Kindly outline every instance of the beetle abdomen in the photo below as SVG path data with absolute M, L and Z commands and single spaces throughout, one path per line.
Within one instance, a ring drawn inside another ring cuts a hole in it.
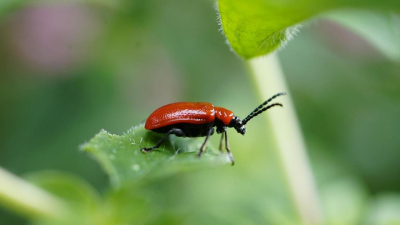
M 193 124 L 205 124 L 215 121 L 215 112 L 214 107 L 212 104 L 205 102 L 194 103 L 190 102 L 177 102 L 179 103 L 174 103 L 163 106 L 154 111 L 148 118 L 146 121 L 145 128 L 149 130 L 153 130 L 159 128 L 166 127 L 170 125 L 182 123 Z
M 167 126 L 154 129 L 152 131 L 159 133 L 166 133 L 172 129 L 175 128 L 182 130 L 182 135 L 178 134 L 175 134 L 176 136 L 181 137 L 203 137 L 208 135 L 209 130 L 213 125 L 212 121 L 211 123 L 199 124 L 180 123 Z M 214 134 L 214 128 L 212 132 L 210 135 Z

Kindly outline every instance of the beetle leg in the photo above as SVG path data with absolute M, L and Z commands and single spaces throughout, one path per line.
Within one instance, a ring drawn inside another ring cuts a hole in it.
M 200 149 L 200 152 L 198 153 L 198 157 L 202 157 L 201 156 L 204 152 L 204 150 L 208 141 L 209 138 L 214 131 L 214 128 L 212 127 L 210 128 L 205 140 Z
M 166 139 L 170 134 L 181 135 L 183 135 L 183 131 L 182 130 L 177 128 L 174 128 L 170 130 L 156 143 L 157 144 L 153 146 L 148 148 L 145 147 L 141 148 L 141 151 L 145 153 L 152 151 L 154 149 L 159 147 Z
M 232 167 L 234 164 L 234 159 L 232 154 L 229 148 L 228 137 L 227 138 L 227 133 L 225 130 L 224 134 L 225 132 L 225 147 L 231 162 Z
M 221 137 L 219 148 L 220 152 L 222 152 L 223 148 L 224 133 L 226 132 L 222 132 Z

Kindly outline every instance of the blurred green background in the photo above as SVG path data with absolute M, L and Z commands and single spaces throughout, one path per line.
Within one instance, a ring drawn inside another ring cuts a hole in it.
M 177 101 L 206 101 L 232 110 L 243 117 L 259 104 L 244 61 L 228 49 L 217 22 L 217 14 L 211 1 L 185 1 L 181 0 L 151 1 L 116 1 L 112 3 L 57 3 L 19 4 L 0 11 L 0 166 L 18 175 L 44 170 L 58 170 L 76 174 L 87 180 L 99 191 L 107 190 L 108 182 L 107 177 L 98 164 L 84 153 L 78 151 L 78 146 L 103 128 L 112 133 L 120 134 L 145 120 L 152 111 L 162 105 Z M 370 44 L 348 30 L 330 21 L 319 19 L 308 23 L 289 45 L 279 51 L 279 55 L 304 134 L 313 170 L 316 177 L 326 217 L 338 215 L 341 205 L 349 201 L 358 218 L 372 207 L 368 199 L 387 195 L 399 197 L 400 185 L 400 64 L 384 57 Z M 266 121 L 248 124 L 245 138 L 230 130 L 230 142 L 237 164 L 232 167 L 205 170 L 160 181 L 154 185 L 154 192 L 162 197 L 163 223 L 191 223 L 204 224 L 209 220 L 215 223 L 260 224 L 270 221 L 291 222 L 295 217 L 276 153 L 265 138 Z M 25 224 L 25 220 L 8 211 L 0 209 L 1 224 Z M 215 135 L 212 140 L 216 146 L 219 139 Z

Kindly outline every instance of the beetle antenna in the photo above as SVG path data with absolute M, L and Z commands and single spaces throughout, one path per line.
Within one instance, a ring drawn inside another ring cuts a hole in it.
M 246 118 L 242 120 L 243 124 L 246 124 L 249 120 L 263 112 L 268 109 L 276 105 L 276 104 L 270 106 L 269 108 L 268 106 L 264 108 L 262 108 L 270 102 L 277 97 L 284 95 L 286 95 L 286 93 L 282 92 L 276 94 L 264 102 L 251 112 Z M 278 105 L 282 106 L 281 104 Z
M 271 108 L 276 106 L 280 106 L 282 107 L 284 106 L 280 103 L 276 103 L 269 105 L 263 108 L 250 116 L 246 117 L 243 121 L 242 119 L 242 122 L 244 126 L 248 121 L 257 116 L 263 112 Z

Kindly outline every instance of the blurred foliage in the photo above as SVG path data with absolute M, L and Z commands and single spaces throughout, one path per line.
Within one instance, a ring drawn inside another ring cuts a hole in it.
M 400 16 L 394 13 L 375 12 L 359 10 L 337 10 L 324 16 L 333 20 L 350 29 L 364 38 L 392 60 L 400 61 Z
M 100 224 L 99 221 L 104 220 L 99 212 L 101 211 L 100 205 L 102 201 L 100 194 L 85 181 L 73 175 L 65 173 L 52 171 L 46 171 L 42 172 L 29 173 L 25 177 L 27 180 L 36 185 L 53 194 L 66 202 L 69 206 L 70 211 L 63 216 L 61 221 L 55 218 L 47 219 L 40 218 L 33 222 L 33 224 Z
M 238 115 L 246 115 L 259 103 L 254 100 L 252 88 L 240 59 L 232 54 L 224 43 L 224 38 L 218 31 L 215 12 L 210 1 L 123 1 L 110 5 L 75 2 L 28 4 L 22 2 L 18 6 L 1 9 L 0 32 L 0 125 L 0 165 L 18 175 L 26 174 L 30 181 L 76 205 L 78 220 L 100 221 L 111 224 L 138 221 L 157 224 L 289 224 L 297 221 L 273 144 L 263 133 L 268 122 L 262 120 L 247 125 L 248 132 L 244 138 L 229 130 L 230 144 L 236 159 L 236 166 L 225 166 L 151 180 L 129 189 L 114 190 L 109 188 L 106 174 L 95 161 L 78 150 L 78 146 L 103 128 L 113 133 L 121 134 L 133 125 L 141 123 L 156 107 L 175 101 L 206 101 L 231 109 Z M 332 224 L 351 224 L 357 221 L 384 224 L 398 220 L 400 181 L 400 145 L 398 137 L 400 122 L 400 90 L 399 63 L 389 62 L 357 36 L 342 28 L 322 20 L 308 24 L 288 46 L 280 51 L 280 58 L 298 111 L 321 196 L 327 221 Z M 44 43 L 34 38 L 35 31 L 52 26 L 46 23 L 28 23 L 40 8 L 43 15 L 54 10 L 68 10 L 64 13 L 54 13 L 49 21 L 57 21 L 57 16 L 66 15 L 61 21 L 82 26 L 77 31 L 94 31 L 83 38 L 76 33 L 70 36 L 50 36 L 55 39 L 44 39 L 46 43 L 53 43 L 77 61 L 49 69 L 34 59 L 57 60 L 51 48 L 36 48 L 31 58 L 21 50 Z M 8 211 L 0 211 L 1 222 L 5 224 L 25 224 L 24 220 Z M 349 47 L 353 38 L 363 48 L 362 52 L 354 51 Z M 58 170 L 66 173 L 46 172 L 31 173 L 43 170 Z M 69 44 L 54 41 L 70 38 Z M 217 144 L 220 138 L 215 135 L 211 140 Z M 80 21 L 74 20 L 79 15 Z

